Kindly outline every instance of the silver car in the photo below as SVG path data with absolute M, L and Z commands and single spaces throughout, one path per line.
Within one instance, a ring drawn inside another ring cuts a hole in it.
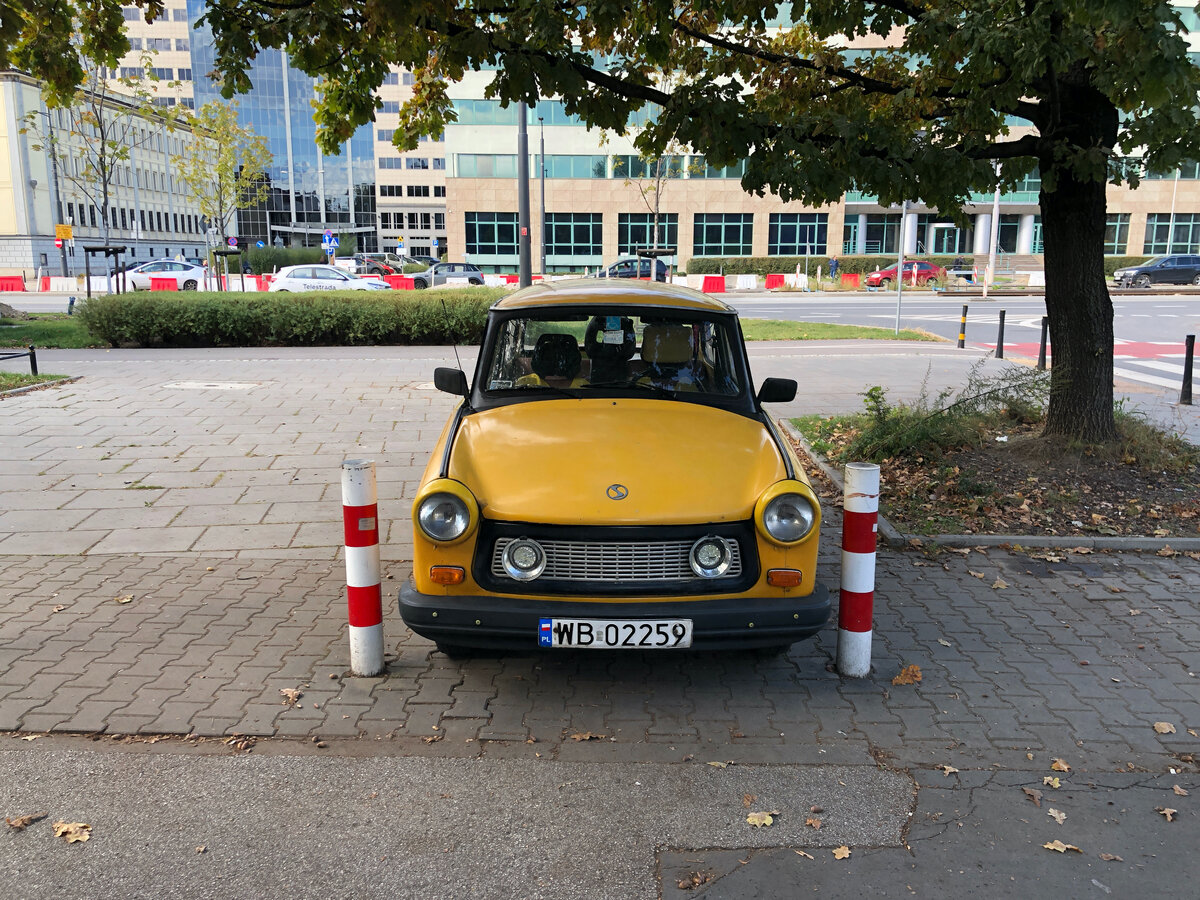
M 391 290 L 390 285 L 372 278 L 360 278 L 334 266 L 326 265 L 297 265 L 283 268 L 273 276 L 268 291 L 275 292 L 330 291 L 355 290 Z
M 207 270 L 190 262 L 167 259 L 163 259 L 142 264 L 129 270 L 125 276 L 134 290 L 151 290 L 151 279 L 174 279 L 177 290 L 196 290 L 205 285 Z
M 415 289 L 423 289 L 447 284 L 449 279 L 463 279 L 466 283 L 474 285 L 484 285 L 483 273 L 477 266 L 467 263 L 437 263 L 424 272 L 413 273 L 412 277 Z

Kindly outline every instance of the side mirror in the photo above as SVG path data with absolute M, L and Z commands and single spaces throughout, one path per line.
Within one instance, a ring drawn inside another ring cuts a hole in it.
M 764 380 L 757 395 L 758 404 L 766 403 L 789 402 L 795 399 L 798 387 L 796 380 L 770 377 Z
M 458 369 L 443 367 L 437 367 L 434 373 L 434 385 L 440 391 L 461 396 L 467 396 L 469 392 L 468 384 L 464 373 Z

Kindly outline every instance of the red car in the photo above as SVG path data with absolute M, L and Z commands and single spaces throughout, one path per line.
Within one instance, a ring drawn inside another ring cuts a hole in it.
M 946 268 L 928 262 L 919 260 L 905 260 L 903 266 L 904 286 L 911 286 L 914 282 L 918 286 L 925 286 L 931 281 L 944 281 L 946 277 Z M 866 283 L 867 287 L 888 287 L 893 283 L 896 277 L 896 266 L 894 262 L 890 267 L 871 273 L 867 276 Z

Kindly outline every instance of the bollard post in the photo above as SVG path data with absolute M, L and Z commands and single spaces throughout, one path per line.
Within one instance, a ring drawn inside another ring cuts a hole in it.
M 384 669 L 384 645 L 382 623 L 377 495 L 374 462 L 369 460 L 345 460 L 342 465 L 342 482 L 351 672 L 357 676 L 378 676 Z
M 1195 334 L 1185 336 L 1185 357 L 1183 379 L 1179 404 L 1192 405 L 1192 388 L 1195 341 Z
M 1039 353 L 1037 364 L 1037 371 L 1045 371 L 1046 367 L 1047 357 L 1048 323 L 1048 317 L 1044 316 L 1041 320 L 1041 331 Z
M 30 353 L 28 353 L 30 360 L 31 374 L 35 376 L 39 374 L 38 370 L 36 354 L 34 345 L 30 345 L 28 349 Z
M 1004 358 L 1004 341 L 1005 319 L 1005 310 L 999 310 L 999 324 L 998 335 L 995 353 L 995 358 L 1000 359 Z
M 962 310 L 960 321 L 960 329 L 958 337 L 957 348 L 962 350 L 965 346 L 965 330 L 968 310 L 968 306 L 964 304 Z
M 871 661 L 872 624 L 880 470 L 878 464 L 862 463 L 848 463 L 845 468 L 844 510 L 842 550 L 842 567 L 838 623 L 837 667 L 840 674 L 849 677 L 864 677 L 869 674 Z
M 74 307 L 76 303 L 76 296 L 70 296 L 68 300 L 67 314 L 70 316 L 73 315 Z

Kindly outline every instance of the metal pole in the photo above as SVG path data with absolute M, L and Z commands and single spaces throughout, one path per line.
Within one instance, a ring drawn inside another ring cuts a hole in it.
M 29 345 L 29 353 L 28 353 L 30 360 L 31 374 L 35 376 L 39 374 L 35 349 L 35 345 Z
M 1047 361 L 1048 319 L 1045 315 L 1041 320 L 1041 331 L 1039 353 L 1037 365 L 1037 370 L 1045 372 Z
M 999 327 L 995 354 L 995 358 L 1000 359 L 1004 358 L 1004 341 L 1005 319 L 1006 312 L 1003 309 L 999 311 Z
M 527 129 L 528 107 L 523 101 L 518 104 L 517 188 L 518 192 L 519 287 L 526 287 L 532 284 L 530 233 L 528 134 Z
M 1195 335 L 1186 335 L 1186 345 L 1183 381 L 1180 398 L 1180 404 L 1187 405 L 1192 405 L 1192 387 L 1195 339 Z
M 543 117 L 539 116 L 540 140 L 540 192 L 541 208 L 540 231 L 540 271 L 542 275 L 546 276 L 546 174 L 544 128 L 544 122 Z
M 55 195 L 56 213 L 56 222 L 66 224 L 64 216 L 65 207 L 62 196 L 59 179 L 56 142 L 52 115 L 48 109 L 42 113 L 47 117 L 48 138 L 52 178 L 52 187 Z M 66 240 L 63 240 L 60 247 L 61 263 L 61 276 L 65 277 L 69 275 L 67 256 Z
M 989 287 L 994 280 L 999 226 L 1000 183 L 999 185 L 1000 166 L 998 161 L 995 165 L 997 180 L 994 196 L 989 241 L 989 252 L 987 268 L 985 273 L 982 298 L 987 300 Z
M 962 349 L 965 347 L 965 331 L 968 309 L 968 305 L 963 305 L 960 322 L 960 329 L 958 337 L 957 348 Z
M 895 332 L 898 336 L 900 329 L 900 324 L 902 297 L 903 281 L 904 247 L 906 212 L 907 214 L 907 200 L 902 201 L 901 216 L 898 232 L 898 251 L 896 275 L 897 288 L 896 301 Z

